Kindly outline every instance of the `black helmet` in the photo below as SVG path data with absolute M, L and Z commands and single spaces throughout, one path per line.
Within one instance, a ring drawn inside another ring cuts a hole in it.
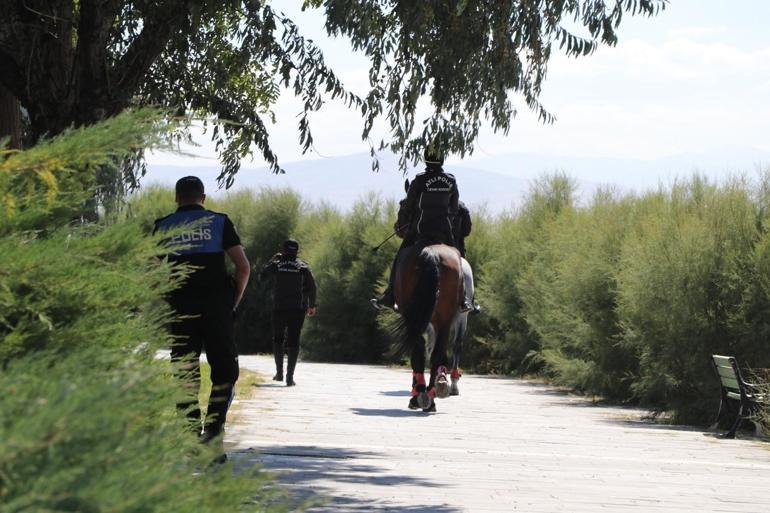
M 432 150 L 426 148 L 424 155 L 424 160 L 427 165 L 442 166 L 444 162 L 444 159 L 440 152 Z
M 283 244 L 283 250 L 287 255 L 294 256 L 298 255 L 299 246 L 298 242 L 293 239 L 287 239 Z

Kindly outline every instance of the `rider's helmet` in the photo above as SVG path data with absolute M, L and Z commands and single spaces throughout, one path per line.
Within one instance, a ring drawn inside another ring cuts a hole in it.
M 287 239 L 283 244 L 283 254 L 290 258 L 296 258 L 299 250 L 299 245 L 297 241 L 293 239 Z
M 444 159 L 440 152 L 426 148 L 424 155 L 424 160 L 427 166 L 435 166 L 439 167 L 443 165 Z

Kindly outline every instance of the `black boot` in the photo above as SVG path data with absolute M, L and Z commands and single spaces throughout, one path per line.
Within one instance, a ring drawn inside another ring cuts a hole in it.
M 273 378 L 274 381 L 283 381 L 284 376 L 283 373 L 283 356 L 284 350 L 283 345 L 274 344 L 273 348 L 274 350 L 274 356 L 276 368 L 276 373 Z
M 299 349 L 288 347 L 288 357 L 286 377 L 286 386 L 289 387 L 296 385 L 293 378 L 296 365 L 298 357 Z
M 371 299 L 370 303 L 378 310 L 384 307 L 395 309 L 397 310 L 395 303 L 394 284 L 394 280 L 396 272 L 396 265 L 399 259 L 399 256 L 406 245 L 406 240 L 399 249 L 391 265 L 391 269 L 388 281 L 388 285 L 386 289 L 380 297 Z
M 466 297 L 463 302 L 463 304 L 461 307 L 461 313 L 469 313 L 472 315 L 480 313 L 481 309 L 479 305 L 475 302 L 475 298 L 469 299 Z

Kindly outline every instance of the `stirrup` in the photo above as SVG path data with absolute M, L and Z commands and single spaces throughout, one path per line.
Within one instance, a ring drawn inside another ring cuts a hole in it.
M 381 300 L 383 298 L 372 298 L 371 300 L 370 298 L 370 303 L 377 311 L 381 310 L 385 308 L 389 308 L 395 311 L 398 311 L 398 305 L 394 303 L 393 305 L 390 305 L 382 303 Z
M 461 313 L 469 313 L 472 315 L 477 314 L 481 312 L 481 307 L 474 301 L 465 301 L 461 307 Z

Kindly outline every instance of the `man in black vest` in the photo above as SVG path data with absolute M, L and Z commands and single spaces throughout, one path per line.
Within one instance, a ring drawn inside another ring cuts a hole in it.
M 197 398 L 200 381 L 199 357 L 204 348 L 211 368 L 212 387 L 207 410 L 207 419 L 201 437 L 206 443 L 223 431 L 227 412 L 233 396 L 234 386 L 239 374 L 238 357 L 233 331 L 234 313 L 243 295 L 250 273 L 250 267 L 238 234 L 227 215 L 207 210 L 203 205 L 206 198 L 202 181 L 193 175 L 181 179 L 175 184 L 177 211 L 156 221 L 154 232 L 170 232 L 164 243 L 173 247 L 167 257 L 170 263 L 189 265 L 192 270 L 186 277 L 180 287 L 170 293 L 168 300 L 178 317 L 170 326 L 174 341 L 171 348 L 171 360 L 180 363 L 180 372 L 194 384 L 190 400 L 176 405 L 186 411 L 195 431 L 200 433 L 200 411 Z M 234 282 L 226 273 L 225 254 L 232 260 L 236 269 Z
M 283 243 L 283 252 L 275 255 L 260 273 L 260 280 L 274 275 L 273 294 L 273 343 L 276 373 L 272 380 L 280 381 L 284 379 L 283 367 L 284 345 L 288 354 L 286 373 L 286 386 L 295 386 L 294 374 L 299 352 L 300 335 L 306 314 L 311 317 L 316 314 L 316 284 L 309 265 L 297 257 L 299 248 L 297 241 L 290 239 Z
M 396 264 L 403 249 L 420 240 L 427 242 L 454 245 L 453 221 L 458 211 L 459 197 L 456 181 L 453 175 L 443 172 L 443 158 L 431 151 L 425 151 L 426 171 L 416 176 L 410 185 L 405 199 L 401 201 L 396 224 L 396 232 L 404 239 L 392 265 L 388 286 L 381 297 L 370 300 L 375 307 L 383 306 L 393 308 L 395 303 L 393 288 Z

